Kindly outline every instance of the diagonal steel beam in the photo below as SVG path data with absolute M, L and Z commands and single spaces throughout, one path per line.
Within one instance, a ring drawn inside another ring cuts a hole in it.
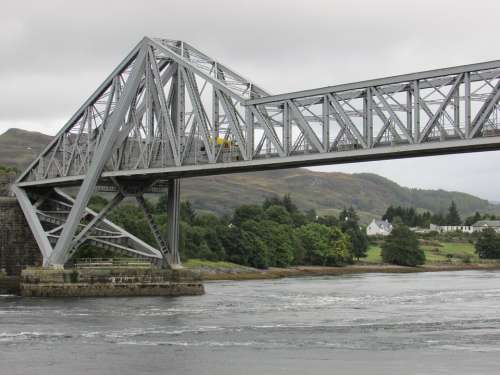
M 54 147 L 60 137 L 62 137 L 81 117 L 86 110 L 88 106 L 95 102 L 110 86 L 115 76 L 116 76 L 126 69 L 136 57 L 140 49 L 144 42 L 144 37 L 118 66 L 113 71 L 97 89 L 78 110 L 62 128 L 42 152 L 38 158 L 34 160 L 26 170 L 21 174 L 17 180 L 18 183 L 24 180 L 27 175 L 38 163 L 43 156 Z
M 128 232 L 119 226 L 107 219 L 104 218 L 100 221 L 112 230 L 120 234 L 128 240 L 132 242 L 134 249 L 127 249 L 140 255 L 148 256 L 154 258 L 161 259 L 162 257 L 161 252 L 157 249 L 151 246 L 132 234 Z M 54 192 L 74 206 L 75 200 L 59 188 L 54 188 Z M 88 215 L 94 217 L 98 215 L 98 213 L 87 207 L 85 210 L 85 215 Z M 123 249 L 127 250 L 126 248 Z
M 296 105 L 291 99 L 286 102 L 292 111 L 292 112 L 297 124 L 301 129 L 304 133 L 310 144 L 315 148 L 317 152 L 326 152 L 326 150 L 316 134 L 304 117 Z
M 70 246 L 70 252 L 74 252 L 85 240 L 86 234 L 94 227 L 113 209 L 124 199 L 124 195 L 119 191 L 107 205 L 103 207 L 103 209 L 95 216 L 92 219 L 75 237 L 72 242 Z
M 372 87 L 372 90 L 382 104 L 385 109 L 390 115 L 390 116 L 405 136 L 409 143 L 414 143 L 414 140 L 412 136 L 408 131 L 407 127 L 403 124 L 401 120 L 397 115 L 392 108 L 388 103 L 384 97 L 379 91 L 376 87 Z
M 234 105 L 231 98 L 227 96 L 222 92 L 216 89 L 217 91 L 217 96 L 222 104 L 230 125 L 233 134 L 235 135 L 237 143 L 244 160 L 249 160 L 248 155 L 246 149 L 246 143 L 244 135 L 240 125 L 239 120 L 235 113 Z
M 454 83 L 449 92 L 444 100 L 425 126 L 421 133 L 419 141 L 420 144 L 426 138 L 438 120 L 439 117 L 446 108 L 447 107 L 459 86 L 462 81 L 464 74 L 458 75 Z
M 155 79 L 154 84 L 153 91 L 154 89 L 153 97 L 154 103 L 159 107 L 161 115 L 163 119 L 166 132 L 169 143 L 174 159 L 175 165 L 180 165 L 180 159 L 179 146 L 177 143 L 174 129 L 172 121 L 168 112 L 167 102 L 164 94 L 163 87 L 158 85 L 163 81 L 160 76 L 158 67 L 151 49 L 149 49 L 149 54 L 151 63 L 153 67 L 152 71 Z
M 367 144 L 362 135 L 354 124 L 350 118 L 345 112 L 343 108 L 337 99 L 333 94 L 329 93 L 328 92 L 327 96 L 330 102 L 331 107 L 338 115 L 337 119 L 340 120 L 339 125 L 342 127 L 346 128 L 363 147 L 363 148 L 367 148 Z
M 67 223 L 49 259 L 50 264 L 55 265 L 63 265 L 67 260 L 68 253 L 70 249 L 70 245 L 83 213 L 94 190 L 98 179 L 106 163 L 110 158 L 116 138 L 123 123 L 127 112 L 136 95 L 144 70 L 146 58 L 146 46 L 143 45 L 137 57 L 132 71 L 129 76 L 123 93 L 103 134 L 101 143 L 95 153 L 89 168 L 67 220 Z
M 267 139 L 270 140 L 278 152 L 280 156 L 286 156 L 286 154 L 273 127 L 255 106 L 250 106 L 252 112 L 259 122 L 263 128 Z
M 162 267 L 169 267 L 170 264 L 171 252 L 167 243 L 162 237 L 159 229 L 157 225 L 154 221 L 153 217 L 151 213 L 147 207 L 147 205 L 142 194 L 136 196 L 136 200 L 139 206 L 142 210 L 145 216 L 152 233 L 160 249 L 163 258 Z
M 35 212 L 35 209 L 32 204 L 25 190 L 20 188 L 16 185 L 12 185 L 11 188 L 15 195 L 17 199 L 29 226 L 39 247 L 43 257 L 43 266 L 47 265 L 50 255 L 52 251 L 52 247 L 48 239 L 46 232 L 42 226 L 40 221 Z
M 212 144 L 210 141 L 210 131 L 208 123 L 207 118 L 196 83 L 196 79 L 193 73 L 185 69 L 187 68 L 181 68 L 182 74 L 185 80 L 188 92 L 195 114 L 197 120 L 197 124 L 200 129 L 201 127 L 202 136 L 202 140 L 204 144 L 209 162 L 215 162 L 214 151 L 212 148 Z
M 478 112 L 472 123 L 472 129 L 470 134 L 470 138 L 473 138 L 479 131 L 479 130 L 483 128 L 484 124 L 490 115 L 500 99 L 500 80 L 496 83 L 495 90 L 494 89 L 487 100 L 483 104 L 481 108 Z
M 185 58 L 171 51 L 160 43 L 152 39 L 147 38 L 149 42 L 152 46 L 166 55 L 176 62 L 184 68 L 186 68 L 207 80 L 224 92 L 235 99 L 240 102 L 246 99 L 244 97 L 236 93 L 232 90 L 226 85 L 220 82 L 204 72 L 191 63 Z

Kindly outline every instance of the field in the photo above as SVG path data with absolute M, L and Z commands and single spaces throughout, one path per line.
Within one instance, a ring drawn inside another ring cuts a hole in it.
M 473 244 L 466 242 L 452 242 L 430 241 L 421 241 L 421 247 L 424 251 L 426 256 L 426 264 L 457 263 L 457 262 L 468 263 L 479 263 L 481 261 L 475 253 L 475 250 Z M 362 263 L 379 264 L 383 262 L 380 254 L 381 250 L 380 245 L 370 245 L 366 258 L 359 259 Z

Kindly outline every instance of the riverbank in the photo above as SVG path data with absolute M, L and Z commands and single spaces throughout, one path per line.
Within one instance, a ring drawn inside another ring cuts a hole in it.
M 500 262 L 489 262 L 470 264 L 432 264 L 416 267 L 409 267 L 381 264 L 358 264 L 341 267 L 305 266 L 298 266 L 286 268 L 271 268 L 263 270 L 238 265 L 226 262 L 213 262 L 197 260 L 190 260 L 184 265 L 189 269 L 199 274 L 203 280 L 211 281 L 222 280 L 243 280 L 276 279 L 290 277 L 317 276 L 328 276 L 352 274 L 373 273 L 404 273 L 427 272 L 455 271 L 470 270 L 500 270 Z

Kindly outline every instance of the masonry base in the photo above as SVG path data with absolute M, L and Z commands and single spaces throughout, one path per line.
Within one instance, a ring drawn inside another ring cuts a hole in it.
M 130 296 L 176 296 L 199 295 L 204 294 L 204 287 L 200 277 L 191 271 L 183 270 L 164 270 L 152 268 L 145 269 L 129 268 L 97 268 L 67 269 L 63 270 L 46 268 L 29 268 L 22 271 L 20 283 L 20 295 L 28 297 L 107 297 Z

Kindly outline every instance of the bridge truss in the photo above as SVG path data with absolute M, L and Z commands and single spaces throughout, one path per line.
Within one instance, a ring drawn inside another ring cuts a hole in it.
M 170 267 L 179 266 L 178 241 L 180 178 L 194 176 L 267 169 L 500 149 L 500 60 L 277 95 L 272 95 L 224 65 L 182 41 L 144 38 L 120 64 L 66 124 L 42 153 L 20 177 L 13 188 L 44 257 L 44 265 L 63 265 L 82 244 L 88 243 L 155 259 Z M 106 219 L 106 215 L 126 197 L 134 197 L 149 223 L 158 247 L 152 247 Z M 168 191 L 168 235 L 164 239 L 144 201 L 144 193 Z M 86 207 L 95 191 L 111 192 L 115 196 L 98 214 Z M 78 190 L 76 198 L 64 191 L 68 186 Z

